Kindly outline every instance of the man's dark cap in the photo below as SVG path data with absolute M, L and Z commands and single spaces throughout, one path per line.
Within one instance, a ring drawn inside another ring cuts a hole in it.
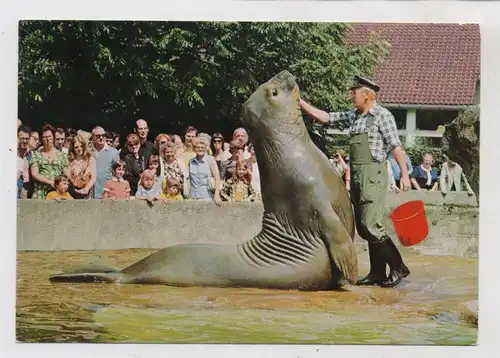
M 350 88 L 351 89 L 365 87 L 369 88 L 376 92 L 380 92 L 380 86 L 374 82 L 366 78 L 357 75 L 354 77 L 354 81 Z

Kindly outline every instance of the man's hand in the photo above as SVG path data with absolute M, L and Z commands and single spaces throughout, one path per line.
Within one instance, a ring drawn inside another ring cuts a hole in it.
M 400 180 L 400 189 L 405 192 L 409 191 L 411 187 L 410 180 L 408 175 L 402 175 L 402 176 Z
M 324 124 L 327 124 L 329 121 L 329 114 L 326 112 L 322 110 L 318 109 L 306 102 L 301 98 L 299 100 L 299 105 L 301 108 L 303 110 L 311 116 L 314 121 Z

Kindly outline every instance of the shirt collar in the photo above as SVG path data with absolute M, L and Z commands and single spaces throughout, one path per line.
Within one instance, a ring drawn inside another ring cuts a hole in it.
M 374 116 L 378 114 L 380 110 L 381 106 L 376 102 L 374 102 L 372 106 L 368 111 L 367 113 L 369 113 Z M 355 111 L 357 114 L 357 115 L 361 116 L 361 114 L 356 108 Z
M 376 102 L 374 102 L 374 103 L 371 108 L 370 108 L 368 112 L 372 114 L 373 115 L 377 115 L 375 114 L 379 113 L 380 109 L 380 105 Z
M 192 161 L 197 163 L 201 163 L 205 162 L 205 160 L 207 156 L 207 154 L 205 154 L 202 159 L 199 159 L 198 156 L 193 157 L 192 160 Z
M 431 167 L 430 169 L 426 169 L 423 165 L 423 164 L 420 165 L 423 171 L 424 170 L 426 172 L 431 172 L 433 168 Z
M 17 152 L 19 157 L 25 159 L 23 158 L 27 158 L 30 154 L 30 150 L 28 149 L 25 151 L 24 155 L 21 155 L 20 151 L 18 148 L 18 152 Z
M 115 182 L 123 182 L 124 180 L 122 176 L 122 178 L 118 178 L 114 176 L 112 176 L 111 180 Z
M 97 148 L 93 147 L 93 151 L 97 152 L 100 153 L 98 152 L 108 151 L 110 148 L 108 144 L 106 143 L 101 151 L 98 151 Z

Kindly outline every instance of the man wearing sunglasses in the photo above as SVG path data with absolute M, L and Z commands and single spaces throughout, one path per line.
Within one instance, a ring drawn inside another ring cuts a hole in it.
M 96 160 L 96 180 L 94 188 L 94 198 L 101 199 L 103 194 L 105 182 L 111 178 L 111 169 L 113 163 L 119 159 L 119 152 L 114 148 L 107 145 L 105 130 L 101 127 L 97 126 L 92 131 L 92 136 L 93 148 L 91 152 Z

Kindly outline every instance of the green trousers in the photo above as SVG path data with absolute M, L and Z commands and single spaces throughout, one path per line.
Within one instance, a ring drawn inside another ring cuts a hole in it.
M 385 162 L 379 163 L 374 160 L 369 149 L 368 137 L 367 133 L 351 134 L 350 143 L 350 154 L 351 177 L 350 187 L 351 199 L 354 209 L 357 230 L 359 235 L 365 240 L 371 243 L 376 243 L 382 240 L 387 234 L 384 224 L 384 217 L 386 213 L 385 205 L 388 183 L 388 177 L 387 166 Z

